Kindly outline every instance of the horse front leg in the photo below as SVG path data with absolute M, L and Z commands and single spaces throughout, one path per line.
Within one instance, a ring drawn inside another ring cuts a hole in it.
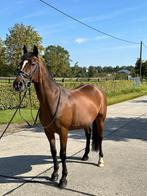
M 50 144 L 50 148 L 53 160 L 54 166 L 54 170 L 51 176 L 51 179 L 49 180 L 53 181 L 57 181 L 58 179 L 58 175 L 59 177 L 58 173 L 59 165 L 57 159 L 57 155 L 56 157 L 57 154 L 55 142 L 55 135 L 52 133 L 50 133 L 46 132 L 46 134 L 48 138 Z
M 60 188 L 64 188 L 67 184 L 67 180 L 66 178 L 68 173 L 66 163 L 66 154 L 67 138 L 67 131 L 68 133 L 67 129 L 63 129 L 61 130 L 60 139 L 60 156 L 62 164 L 62 176 L 60 180 L 59 185 Z

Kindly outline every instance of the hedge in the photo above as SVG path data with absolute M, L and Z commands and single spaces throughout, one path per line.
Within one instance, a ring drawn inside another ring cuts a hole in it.
M 19 93 L 14 91 L 13 87 L 11 86 L 13 85 L 5 84 L 0 84 L 0 110 L 11 109 L 13 109 L 17 107 L 19 103 Z M 34 108 L 38 108 L 39 106 L 38 99 L 37 99 L 35 91 L 33 87 L 31 87 L 32 107 Z M 27 91 L 27 94 L 22 104 L 21 103 L 21 108 L 29 108 L 30 106 L 29 95 Z

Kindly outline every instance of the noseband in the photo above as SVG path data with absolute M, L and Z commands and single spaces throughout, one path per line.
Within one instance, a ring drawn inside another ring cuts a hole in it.
M 30 87 L 31 83 L 32 83 L 32 79 L 33 75 L 38 68 L 39 66 L 39 64 L 36 64 L 34 69 L 31 73 L 27 73 L 21 70 L 18 71 L 17 76 L 18 78 L 18 76 L 21 77 L 26 88 L 29 87 Z

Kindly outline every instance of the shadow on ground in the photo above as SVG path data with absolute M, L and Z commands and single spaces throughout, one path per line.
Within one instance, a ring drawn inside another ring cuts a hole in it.
M 52 169 L 53 163 L 52 158 L 51 156 L 39 155 L 21 155 L 19 156 L 6 157 L 0 158 L 0 183 L 12 183 L 30 181 L 30 179 L 35 178 L 39 179 L 50 180 L 49 176 L 28 176 L 30 175 L 25 176 L 25 173 L 27 173 L 31 171 L 33 165 L 46 164 L 52 163 L 49 165 L 49 169 L 45 170 L 47 171 L 51 169 Z M 67 157 L 67 163 L 88 164 L 95 166 L 97 164 L 89 162 L 85 162 L 81 161 L 81 157 L 78 157 L 75 156 L 71 157 Z M 60 162 L 59 156 L 58 159 Z M 39 182 L 41 182 L 40 180 Z
M 32 169 L 32 165 L 47 164 L 49 163 L 49 156 L 38 155 L 22 155 L 18 156 L 6 157 L 0 158 L 0 175 L 9 176 L 14 177 L 14 176 L 23 174 L 31 171 Z M 0 183 L 4 183 L 9 182 L 9 179 L 5 179 L 5 181 L 2 181 L 0 178 Z M 10 182 L 12 181 L 11 179 Z
M 105 133 L 104 139 L 108 140 L 121 141 L 128 141 L 128 139 L 137 139 L 145 141 L 147 141 L 147 118 L 107 118 L 105 125 L 105 129 L 104 133 Z M 69 134 L 69 138 L 76 139 L 85 139 L 85 134 L 83 130 L 82 131 L 76 130 L 78 131 L 70 131 Z
M 121 141 L 128 141 L 128 139 L 137 139 L 145 141 L 147 141 L 147 128 L 146 130 L 147 122 L 147 118 L 128 118 L 116 117 L 114 118 L 107 118 L 105 124 L 105 128 L 104 135 L 105 135 L 104 139 L 108 140 Z M 68 137 L 72 139 L 86 140 L 85 139 L 85 134 L 84 130 L 72 130 L 74 131 L 69 131 L 69 133 Z M 43 132 L 43 130 L 42 126 L 38 125 L 32 128 L 27 126 L 24 127 L 31 131 L 34 132 Z M 143 100 L 141 101 L 145 101 L 147 100 Z
M 37 175 L 36 175 L 29 176 L 24 174 L 32 170 L 32 165 L 36 165 L 43 164 L 53 163 L 52 160 L 51 156 L 46 156 L 40 155 L 36 156 L 32 155 L 22 155 L 20 156 L 6 157 L 0 158 L 0 184 L 17 183 L 15 187 L 9 190 L 3 194 L 3 196 L 11 194 L 13 192 L 21 187 L 26 183 L 37 183 L 45 185 L 50 187 L 54 187 L 58 188 L 58 184 L 59 183 L 50 181 L 50 178 L 47 173 L 51 168 L 52 170 L 52 166 L 48 167 L 50 168 Z M 69 163 L 86 164 L 94 165 L 95 166 L 96 164 L 88 162 L 85 162 L 81 161 L 81 157 L 74 157 L 76 156 L 67 158 L 67 162 Z M 64 191 L 67 191 L 76 193 L 89 196 L 96 196 L 93 194 L 69 188 L 64 188 Z
M 147 103 L 147 100 L 131 100 L 132 103 Z

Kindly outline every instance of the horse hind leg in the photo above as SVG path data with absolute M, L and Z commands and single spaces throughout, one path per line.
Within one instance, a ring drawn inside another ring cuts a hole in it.
M 91 128 L 89 127 L 84 129 L 85 131 L 86 141 L 86 145 L 85 152 L 82 158 L 81 159 L 81 160 L 86 161 L 90 158 L 89 157 L 88 155 L 90 150 L 90 144 L 91 132 Z
M 103 138 L 104 124 L 104 120 L 103 116 L 99 114 L 93 123 L 92 136 L 92 150 L 95 151 L 99 151 L 99 156 L 98 165 L 99 167 L 103 167 L 104 165 L 103 155 L 102 144 Z

